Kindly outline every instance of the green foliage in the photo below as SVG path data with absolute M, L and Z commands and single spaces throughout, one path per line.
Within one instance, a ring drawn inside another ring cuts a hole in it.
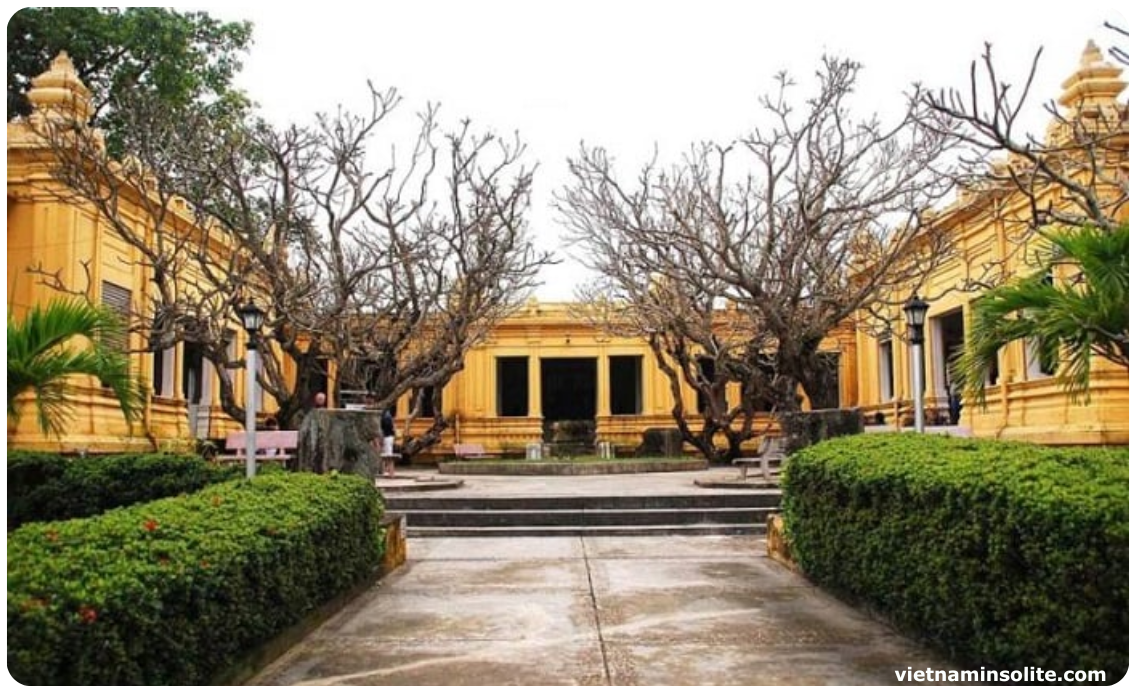
M 196 455 L 148 454 L 125 454 L 84 458 L 66 457 L 56 453 L 13 451 L 8 456 L 7 512 L 9 529 L 34 521 L 62 520 L 91 516 L 115 508 L 196 491 L 205 486 L 240 476 L 242 471 L 235 467 L 223 468 L 211 465 Z
M 785 517 L 795 557 L 812 580 L 873 607 L 904 629 L 943 648 L 953 658 L 967 665 L 1006 668 L 1047 663 L 1052 669 L 1106 669 L 1112 681 L 1123 676 L 1128 666 L 1128 449 L 1062 449 L 1003 442 L 903 434 L 845 437 L 806 449 L 789 458 L 784 478 Z
M 69 378 L 79 375 L 93 376 L 112 391 L 126 419 L 130 422 L 139 414 L 144 401 L 143 385 L 131 371 L 128 356 L 114 345 L 122 341 L 123 325 L 111 310 L 74 299 L 60 299 L 43 306 L 33 306 L 21 322 L 9 315 L 7 338 L 7 364 L 8 372 L 7 415 L 16 422 L 22 414 L 19 396 L 29 391 L 34 394 L 38 424 L 44 433 L 62 435 L 73 408 L 70 398 Z M 85 340 L 87 344 L 78 349 L 76 343 Z
M 244 102 L 244 97 L 232 90 L 231 81 L 241 66 L 238 54 L 247 48 L 253 27 L 247 22 L 221 22 L 201 12 L 180 13 L 166 8 L 141 7 L 123 8 L 43 7 L 20 9 L 8 22 L 8 119 L 31 112 L 26 96 L 32 78 L 44 71 L 59 51 L 68 51 L 80 77 L 92 91 L 97 111 L 95 126 L 107 128 L 112 152 L 123 135 L 112 109 L 106 108 L 119 100 L 146 95 L 156 97 L 173 110 L 196 101 L 231 104 Z
M 973 305 L 970 325 L 962 354 L 952 365 L 952 376 L 962 391 L 972 400 L 983 403 L 990 366 L 1001 348 L 1017 340 L 1027 340 L 1041 362 L 1059 368 L 1058 378 L 1073 396 L 1087 392 L 1093 355 L 1098 355 L 1123 366 L 1128 367 L 1128 223 L 1109 231 L 1090 226 L 1065 232 L 1041 233 L 1056 250 L 1033 274 L 986 293 Z
M 194 494 L 115 510 L 94 518 L 26 525 L 8 535 L 8 671 L 24 685 L 201 684 L 210 682 L 247 652 L 300 620 L 303 616 L 368 577 L 381 563 L 383 544 L 379 523 L 382 511 L 379 496 L 367 481 L 352 475 L 326 476 L 281 473 L 211 486 Z

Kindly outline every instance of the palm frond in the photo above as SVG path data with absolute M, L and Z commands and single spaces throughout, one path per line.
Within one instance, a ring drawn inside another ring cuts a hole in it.
M 20 395 L 31 392 L 34 397 L 37 422 L 44 433 L 61 435 L 74 407 L 69 397 L 69 378 L 78 375 L 92 376 L 111 389 L 127 421 L 134 419 L 141 410 L 145 396 L 142 384 L 131 371 L 129 357 L 112 345 L 122 344 L 123 327 L 116 315 L 107 309 L 73 299 L 60 299 L 43 306 L 33 307 L 21 321 L 8 317 L 8 416 L 17 422 L 22 414 Z
M 1107 232 L 1093 226 L 1042 233 L 1057 251 L 1036 272 L 986 293 L 973 304 L 972 315 L 963 350 L 950 369 L 952 377 L 967 399 L 983 405 L 990 364 L 1002 348 L 1017 340 L 1026 340 L 1037 359 L 1046 366 L 1056 366 L 1058 383 L 1075 399 L 1087 394 L 1095 355 L 1128 368 L 1128 223 Z

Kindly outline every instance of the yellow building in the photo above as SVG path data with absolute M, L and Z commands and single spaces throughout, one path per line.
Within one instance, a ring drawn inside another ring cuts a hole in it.
M 488 450 L 522 453 L 527 443 L 543 441 L 543 421 L 594 420 L 597 439 L 625 449 L 637 447 L 646 428 L 675 428 L 672 396 L 667 378 L 657 369 L 653 352 L 642 338 L 608 336 L 574 313 L 570 304 L 541 303 L 533 301 L 495 328 L 490 337 L 467 354 L 464 368 L 443 392 L 444 414 L 455 420 L 453 430 L 445 436 L 457 442 L 482 443 Z M 854 331 L 846 330 L 825 341 L 821 349 L 838 353 L 835 402 L 844 407 L 854 406 L 856 395 Z M 698 394 L 691 390 L 685 393 L 685 409 L 695 427 L 699 424 Z M 739 403 L 739 387 L 725 393 L 730 406 Z M 401 404 L 397 415 L 407 412 L 406 402 Z
M 453 425 L 434 452 L 445 455 L 456 442 L 481 443 L 490 451 L 522 454 L 527 444 L 543 440 L 544 422 L 563 419 L 594 420 L 597 438 L 628 449 L 639 444 L 646 428 L 674 427 L 668 379 L 660 373 L 648 345 L 640 339 L 607 336 L 564 305 L 531 302 L 495 328 L 487 340 L 468 352 L 464 368 L 442 392 L 443 413 Z M 122 309 L 141 307 L 150 287 L 136 250 L 121 241 L 91 207 L 65 200 L 51 173 L 49 152 L 27 121 L 8 124 L 8 304 L 12 315 L 21 316 L 31 306 L 48 302 L 55 293 L 27 269 L 42 268 L 72 288 L 88 288 L 90 299 Z M 108 392 L 90 380 L 77 382 L 79 402 L 68 435 L 62 440 L 44 438 L 30 416 L 8 430 L 8 447 L 77 450 L 157 449 L 242 429 L 218 407 L 218 381 L 209 364 L 193 345 L 181 344 L 160 354 L 135 352 L 134 365 L 150 382 L 150 395 L 142 419 L 128 426 Z M 1023 345 L 1003 350 L 986 408 L 966 407 L 961 424 L 978 436 L 1027 439 L 1047 443 L 1127 443 L 1128 371 L 1100 363 L 1094 373 L 1090 401 L 1071 401 L 1033 361 Z M 1001 258 L 1015 274 L 1027 267 L 1007 250 L 1020 230 L 1009 219 L 1028 215 L 1027 205 L 1009 190 L 992 189 L 963 196 L 933 221 L 953 233 L 958 254 L 943 264 L 918 293 L 933 299 L 926 330 L 926 403 L 931 412 L 945 411 L 947 400 L 946 361 L 961 342 L 969 322 L 971 296 L 952 289 L 985 264 Z M 881 412 L 890 425 L 905 421 L 912 398 L 902 318 L 879 334 L 856 333 L 852 326 L 837 331 L 821 348 L 838 354 L 835 404 L 862 407 L 869 417 Z M 90 96 L 64 55 L 34 82 L 29 96 L 36 109 L 31 119 L 88 113 Z M 1124 87 L 1117 70 L 1088 53 L 1060 102 L 1068 108 L 1078 98 L 1115 100 Z M 430 420 L 407 421 L 408 398 L 397 406 L 397 418 L 412 434 L 423 430 Z M 145 229 L 145 215 L 128 199 L 122 213 Z M 699 410 L 695 392 L 688 392 L 685 408 L 695 419 Z M 238 401 L 244 401 L 244 374 L 234 374 Z M 240 326 L 234 325 L 234 353 L 241 348 Z M 726 393 L 730 404 L 739 401 L 739 391 Z M 142 350 L 141 338 L 134 335 L 131 348 Z M 272 409 L 274 403 L 265 398 L 261 410 Z
M 573 314 L 567 305 L 532 302 L 495 328 L 488 339 L 468 353 L 464 368 L 442 392 L 442 406 L 453 426 L 435 452 L 446 455 L 453 442 L 480 443 L 493 452 L 521 453 L 527 444 L 543 440 L 543 421 L 570 419 L 596 421 L 596 438 L 623 447 L 635 447 L 647 428 L 674 427 L 668 379 L 658 371 L 648 345 L 639 339 L 610 337 Z M 36 109 L 29 121 L 8 124 L 8 304 L 17 318 L 34 305 L 47 303 L 57 293 L 27 269 L 38 268 L 57 275 L 65 287 L 88 290 L 90 300 L 138 313 L 151 289 L 138 250 L 123 242 L 91 206 L 70 200 L 52 175 L 50 150 L 36 133 L 35 119 L 80 119 L 90 112 L 90 95 L 64 54 L 34 81 L 28 97 Z M 149 397 L 142 419 L 130 426 L 123 419 L 109 391 L 88 379 L 77 379 L 75 417 L 65 438 L 57 440 L 42 436 L 30 416 L 8 426 L 9 447 L 100 451 L 185 445 L 196 439 L 218 438 L 243 427 L 225 415 L 218 403 L 218 382 L 212 366 L 193 345 L 185 343 L 159 354 L 144 353 L 140 335 L 131 336 L 134 369 L 150 381 Z M 854 333 L 846 329 L 841 339 L 828 340 L 823 349 L 838 352 L 835 402 L 847 407 L 856 403 Z M 427 417 L 408 422 L 410 395 L 398 402 L 396 416 L 411 434 L 420 433 L 431 423 Z M 148 219 L 136 200 L 124 200 L 119 212 L 142 230 Z M 696 423 L 699 411 L 696 392 L 688 392 L 685 405 Z M 244 375 L 234 374 L 237 399 L 244 401 Z M 240 347 L 240 326 L 234 325 L 234 357 Z M 187 216 L 180 221 L 187 233 L 198 233 Z M 274 406 L 271 398 L 263 398 L 260 417 Z M 739 390 L 725 393 L 730 405 L 739 401 Z
M 960 290 L 966 278 L 977 278 L 996 267 L 1013 276 L 1031 273 L 1033 255 L 1043 249 L 1022 244 L 1032 225 L 1033 215 L 1028 198 L 1009 185 L 994 185 L 961 193 L 955 202 L 930 222 L 937 231 L 948 232 L 955 250 L 917 291 L 918 296 L 932 298 L 926 324 L 924 353 L 925 411 L 938 420 L 945 417 L 951 393 L 948 376 L 948 362 L 962 343 L 970 322 L 972 294 Z M 1070 398 L 1036 359 L 1029 345 L 1018 342 L 1003 349 L 993 369 L 985 407 L 966 405 L 959 423 L 975 436 L 1026 440 L 1046 444 L 1128 444 L 1128 370 L 1098 359 L 1093 369 L 1088 400 Z M 858 335 L 858 404 L 869 414 L 882 413 L 889 425 L 908 425 L 913 419 L 913 387 L 905 325 L 900 315 L 893 325 L 882 325 L 878 334 Z M 1108 63 L 1091 41 L 1076 72 L 1064 82 L 1058 104 L 1067 120 L 1079 117 L 1077 110 L 1103 108 L 1106 113 L 1128 112 L 1117 99 L 1127 84 L 1120 79 L 1122 69 Z M 1041 196 L 1039 206 L 1072 207 L 1056 185 Z M 1067 135 L 1059 123 L 1052 124 L 1046 137 L 1052 141 Z M 1099 163 L 1103 166 L 1116 166 L 1126 182 L 1128 161 Z M 1124 140 L 1113 147 L 1127 152 L 1127 120 L 1121 122 Z M 1127 220 L 1126 202 L 1121 216 Z M 908 297 L 896 296 L 899 304 Z
M 91 205 L 75 202 L 52 176 L 52 152 L 39 133 L 48 122 L 84 122 L 91 109 L 90 91 L 81 83 L 67 54 L 60 54 L 46 72 L 36 78 L 28 95 L 35 110 L 28 120 L 7 124 L 7 296 L 9 315 L 20 319 L 31 306 L 46 304 L 61 293 L 44 280 L 53 275 L 65 290 L 85 292 L 91 302 L 106 305 L 123 314 L 145 308 L 150 280 L 139 251 L 121 239 Z M 140 421 L 128 425 L 109 390 L 90 378 L 77 378 L 73 384 L 78 402 L 63 439 L 46 438 L 39 430 L 34 417 L 25 414 L 16 426 L 8 421 L 8 447 L 93 451 L 156 448 L 189 445 L 194 440 L 221 436 L 243 427 L 225 416 L 217 405 L 217 380 L 209 363 L 192 344 L 181 344 L 159 353 L 145 353 L 141 336 L 131 335 L 132 368 L 149 382 L 149 396 Z M 147 231 L 148 218 L 137 197 L 120 200 L 120 216 L 137 229 Z M 178 216 L 169 226 L 191 235 L 201 233 L 176 207 L 171 211 Z M 233 355 L 240 354 L 240 326 L 234 325 Z M 237 397 L 244 400 L 244 377 L 236 374 Z

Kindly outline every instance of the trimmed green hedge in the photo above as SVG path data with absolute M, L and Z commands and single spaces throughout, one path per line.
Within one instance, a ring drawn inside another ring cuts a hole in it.
M 93 518 L 26 525 L 8 535 L 8 669 L 24 685 L 133 684 L 203 684 L 216 678 L 249 651 L 299 621 L 304 615 L 367 578 L 379 567 L 383 553 L 380 498 L 374 487 L 361 477 L 279 473 L 211 486 L 194 494 L 118 509 Z
M 930 436 L 870 434 L 827 441 L 790 457 L 784 476 L 785 519 L 796 560 L 812 580 L 874 608 L 905 630 L 943 648 L 954 660 L 977 667 L 1107 670 L 1110 682 L 1122 678 L 1128 667 L 1128 449 L 1062 449 L 993 441 Z
M 148 453 L 101 456 L 81 458 L 46 452 L 13 451 L 8 454 L 7 514 L 9 530 L 27 522 L 89 517 L 111 509 L 195 491 L 208 485 L 241 476 L 242 471 L 236 468 L 223 468 L 211 465 L 198 456 Z

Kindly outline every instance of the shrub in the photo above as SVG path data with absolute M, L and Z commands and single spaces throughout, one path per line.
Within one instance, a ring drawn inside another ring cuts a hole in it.
M 59 520 L 92 516 L 110 509 L 195 491 L 207 485 L 241 476 L 238 468 L 221 468 L 210 465 L 198 456 L 186 454 L 125 454 L 82 458 L 66 457 L 56 453 L 14 451 L 8 454 L 8 488 L 7 493 L 8 525 L 10 529 L 32 521 Z
M 191 495 L 122 508 L 92 518 L 50 523 L 30 523 L 8 535 L 8 668 L 13 677 L 28 685 L 129 684 L 200 684 L 210 682 L 252 648 L 266 641 L 316 608 L 374 573 L 384 553 L 379 524 L 382 511 L 378 493 L 366 480 L 352 475 L 329 476 L 281 473 L 211 486 Z
M 1065 669 L 1106 670 L 1111 681 L 1124 676 L 1128 661 L 1128 449 L 1061 449 L 1002 442 L 904 434 L 855 436 L 834 440 L 803 450 L 789 459 L 784 478 L 785 517 L 796 560 L 812 580 L 875 608 L 905 630 L 941 646 L 952 658 L 975 667 L 1018 668 L 1029 665 Z

